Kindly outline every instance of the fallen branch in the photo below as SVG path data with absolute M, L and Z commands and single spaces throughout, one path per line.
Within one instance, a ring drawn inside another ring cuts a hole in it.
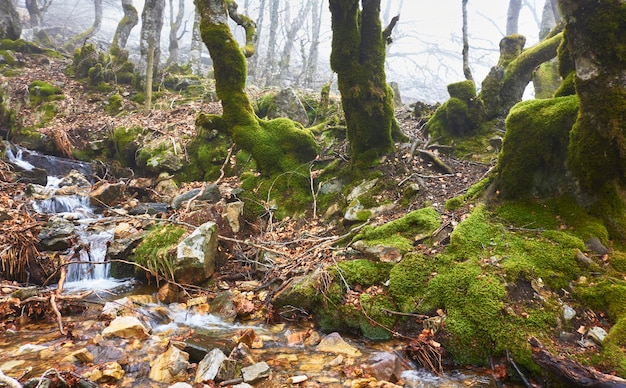
M 22 388 L 22 385 L 16 380 L 11 377 L 5 375 L 2 371 L 2 369 L 0 369 L 0 383 L 2 383 L 6 385 L 10 388 Z
M 618 377 L 600 372 L 591 367 L 584 366 L 573 360 L 564 357 L 552 355 L 535 337 L 531 337 L 528 341 L 532 348 L 532 358 L 535 363 L 565 383 L 569 387 L 626 388 L 626 380 Z

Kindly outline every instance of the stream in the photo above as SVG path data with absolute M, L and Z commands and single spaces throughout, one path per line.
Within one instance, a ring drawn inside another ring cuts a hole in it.
M 91 290 L 92 294 L 84 300 L 64 302 L 62 323 L 68 331 L 68 336 L 61 335 L 56 321 L 29 321 L 24 314 L 0 336 L 0 369 L 7 375 L 24 381 L 57 371 L 71 371 L 77 376 L 84 376 L 104 386 L 117 387 L 168 387 L 177 382 L 193 384 L 196 367 L 209 351 L 218 348 L 226 354 L 237 353 L 240 366 L 264 361 L 271 371 L 260 380 L 235 386 L 273 387 L 298 385 L 304 387 L 366 387 L 370 386 L 439 387 L 498 387 L 492 376 L 467 370 L 454 370 L 438 376 L 407 361 L 402 355 L 403 343 L 399 341 L 373 342 L 342 335 L 350 351 L 339 349 L 323 350 L 317 345 L 326 333 L 320 333 L 310 323 L 267 324 L 255 321 L 233 322 L 211 312 L 210 301 L 164 304 L 157 302 L 155 289 L 131 279 L 115 279 L 110 276 L 109 264 L 97 264 L 105 261 L 107 247 L 114 237 L 113 228 L 94 227 L 95 224 L 114 225 L 92 209 L 87 196 L 88 190 L 81 194 L 59 195 L 59 187 L 73 168 L 88 178 L 91 172 L 86 164 L 55 158 L 51 164 L 57 167 L 68 165 L 66 169 L 42 167 L 49 173 L 46 186 L 34 184 L 36 194 L 32 206 L 35 211 L 48 217 L 61 217 L 72 222 L 76 228 L 79 243 L 83 246 L 76 260 L 95 264 L 69 264 L 63 293 L 69 295 Z M 106 331 L 109 323 L 121 310 L 137 318 L 149 333 L 145 336 L 135 335 L 109 336 Z M 26 158 L 26 150 L 7 147 L 9 160 L 18 168 L 26 170 L 37 168 L 37 162 L 51 157 L 33 156 Z M 174 360 L 165 367 L 174 378 L 168 381 L 151 378 L 161 355 L 168 353 L 173 346 L 183 351 L 173 351 L 187 360 Z M 397 373 L 398 385 L 369 385 L 362 372 L 368 368 L 381 373 Z M 241 354 L 232 350 L 238 349 L 237 340 L 250 333 L 254 339 L 249 349 Z M 392 357 L 395 372 L 384 372 L 378 361 L 382 357 Z M 516 385 L 499 385 L 512 388 Z

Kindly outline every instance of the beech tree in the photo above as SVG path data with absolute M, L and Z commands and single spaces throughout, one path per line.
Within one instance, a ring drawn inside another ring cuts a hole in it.
M 286 118 L 280 118 L 272 120 L 263 120 L 258 118 L 245 91 L 247 73 L 246 58 L 254 54 L 255 25 L 253 21 L 237 12 L 237 3 L 233 0 L 195 0 L 196 8 L 201 17 L 200 31 L 202 39 L 208 49 L 213 62 L 214 75 L 216 83 L 216 93 L 221 102 L 223 109 L 223 115 L 201 115 L 197 122 L 200 126 L 210 130 L 214 129 L 227 134 L 233 139 L 237 146 L 249 152 L 257 163 L 257 168 L 265 175 L 279 174 L 288 171 L 294 171 L 297 167 L 314 159 L 317 154 L 317 145 L 311 133 L 300 125 Z M 246 45 L 240 48 L 228 25 L 228 16 L 246 31 Z
M 348 139 L 350 143 L 352 163 L 356 166 L 371 163 L 375 158 L 394 150 L 392 132 L 400 134 L 394 114 L 393 92 L 387 83 L 384 66 L 385 60 L 386 40 L 390 35 L 396 19 L 383 31 L 380 18 L 380 0 L 329 0 L 333 31 L 331 58 L 331 68 L 337 73 L 339 90 L 346 121 Z
M 174 9 L 173 0 L 169 0 L 170 29 L 169 36 L 169 55 L 166 63 L 166 67 L 167 67 L 173 64 L 177 64 L 179 60 L 179 46 L 178 42 L 180 38 L 178 35 L 178 32 L 182 24 L 183 19 L 185 10 L 184 6 L 185 2 L 184 0 L 178 0 L 178 9 L 176 15 L 174 13 Z
M 103 13 L 102 4 L 102 0 L 94 0 L 94 22 L 88 29 L 81 33 L 75 36 L 66 43 L 64 44 L 63 49 L 68 50 L 72 50 L 76 45 L 81 44 L 92 37 L 100 30 L 102 22 Z
M 0 0 L 0 39 L 10 39 L 15 40 L 19 38 L 21 34 L 21 28 L 20 19 L 12 0 Z
M 118 24 L 113 37 L 111 48 L 112 52 L 116 48 L 121 49 L 125 48 L 132 29 L 138 24 L 138 13 L 131 0 L 121 0 L 124 15 Z

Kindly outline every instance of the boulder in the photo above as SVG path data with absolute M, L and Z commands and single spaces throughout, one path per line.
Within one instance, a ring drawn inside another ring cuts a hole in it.
M 200 284 L 214 273 L 218 242 L 217 225 L 213 222 L 207 222 L 199 227 L 189 236 L 179 243 L 177 247 L 177 254 L 174 263 L 174 274 L 176 279 L 180 282 L 191 284 Z
M 22 30 L 20 20 L 20 16 L 12 4 L 12 0 L 0 0 L 0 7 L 3 11 L 0 15 L 0 39 L 5 39 L 16 40 L 20 38 Z
M 115 319 L 103 330 L 102 334 L 105 338 L 108 337 L 134 338 L 141 339 L 149 338 L 149 333 L 145 326 L 140 322 L 138 318 L 131 316 L 122 316 Z
M 166 383 L 170 383 L 186 371 L 189 365 L 188 358 L 189 360 L 189 354 L 180 350 L 176 347 L 170 345 L 166 351 L 158 356 L 150 365 L 151 369 L 149 374 L 149 378 L 155 381 Z
M 285 88 L 276 94 L 273 99 L 273 103 L 268 109 L 267 114 L 267 118 L 270 119 L 282 117 L 287 117 L 294 121 L 298 122 L 304 126 L 308 126 L 309 120 L 306 110 L 293 88 Z
M 342 354 L 354 357 L 360 356 L 361 352 L 357 349 L 351 345 L 346 342 L 337 331 L 329 334 L 322 338 L 319 344 L 317 345 L 316 350 L 322 352 L 338 354 Z
M 268 377 L 271 371 L 269 366 L 266 362 L 262 361 L 247 367 L 242 368 L 241 370 L 244 382 L 249 383 L 254 383 L 264 378 Z
M 128 213 L 131 215 L 142 215 L 146 214 L 151 215 L 163 214 L 168 212 L 169 208 L 168 204 L 164 203 L 148 202 L 146 203 L 141 203 L 131 208 Z
M 208 185 L 204 189 L 200 188 L 193 189 L 177 196 L 176 196 L 172 202 L 172 206 L 174 209 L 178 209 L 182 207 L 185 203 L 193 198 L 198 201 L 206 201 L 210 203 L 214 203 L 218 202 L 221 198 L 221 194 L 217 185 L 213 183 Z
M 208 353 L 206 355 L 200 362 L 198 365 L 195 377 L 194 382 L 199 383 L 210 380 L 215 380 L 216 377 L 221 368 L 223 363 L 228 357 L 219 349 L 215 348 Z
M 124 202 L 126 200 L 125 195 L 125 185 L 122 183 L 112 183 L 104 182 L 93 187 L 90 196 L 90 203 L 94 206 L 101 207 L 114 206 Z
M 43 250 L 54 251 L 62 251 L 72 247 L 72 239 L 75 235 L 75 225 L 70 221 L 60 217 L 52 217 L 38 235 L 39 243 Z
M 159 173 L 164 171 L 171 172 L 177 172 L 183 167 L 186 162 L 186 155 L 183 151 L 183 146 L 179 141 L 170 137 L 163 137 L 161 138 L 156 138 L 143 145 L 137 152 L 136 161 L 137 165 L 145 168 L 154 173 Z

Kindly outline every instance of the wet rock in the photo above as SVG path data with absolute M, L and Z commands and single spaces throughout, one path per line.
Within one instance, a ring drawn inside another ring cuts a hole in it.
M 90 202 L 93 206 L 100 207 L 108 207 L 115 206 L 121 203 L 125 202 L 125 187 L 124 183 L 114 183 L 104 182 L 93 187 L 90 196 Z
M 24 183 L 45 186 L 47 183 L 48 172 L 44 169 L 40 168 L 34 168 L 30 170 L 22 170 L 18 169 L 17 175 L 21 176 L 20 177 L 20 181 Z
M 70 221 L 60 217 L 52 217 L 38 235 L 39 240 L 39 244 L 44 250 L 53 251 L 62 251 L 72 247 L 72 238 L 75 234 L 75 225 Z
M 200 201 L 206 201 L 210 203 L 218 202 L 221 198 L 221 194 L 217 185 L 215 184 L 209 184 L 203 190 L 200 188 L 193 189 L 178 196 L 174 198 L 172 202 L 172 206 L 174 209 L 178 209 L 182 207 L 186 202 L 192 199 Z
M 59 188 L 67 187 L 91 188 L 91 182 L 86 178 L 84 174 L 74 169 L 64 176 L 58 184 Z
M 300 99 L 297 95 L 293 88 L 288 87 L 279 91 L 274 97 L 271 105 L 267 111 L 267 118 L 270 119 L 281 117 L 286 117 L 298 122 L 304 126 L 308 126 L 309 119 L 305 109 Z
M 48 349 L 48 347 L 47 346 L 31 344 L 26 344 L 21 346 L 20 346 L 15 354 L 17 356 L 28 354 L 38 353 L 44 350 Z
M 240 343 L 230 352 L 229 359 L 239 362 L 244 365 L 249 366 L 255 364 L 256 362 L 251 352 L 249 347 L 244 343 Z
M 288 378 L 287 382 L 290 384 L 298 384 L 308 380 L 308 376 L 304 375 L 296 375 L 298 376 L 293 376 Z
M 177 255 L 174 264 L 174 275 L 179 282 L 190 284 L 200 284 L 214 273 L 215 269 L 215 260 L 218 242 L 217 225 L 213 222 L 207 222 L 199 227 L 180 243 L 177 248 Z
M 84 348 L 72 353 L 72 356 L 78 360 L 80 362 L 86 364 L 92 363 L 94 359 L 94 356 L 85 348 Z
M 337 331 L 329 334 L 322 338 L 320 342 L 316 348 L 317 351 L 337 354 L 342 354 L 355 357 L 361 355 L 360 351 L 351 345 L 346 342 Z
M 406 370 L 412 370 L 411 365 L 396 354 L 388 352 L 375 352 L 367 359 L 367 364 L 364 368 L 365 372 L 379 380 L 389 381 L 394 383 L 399 381 L 403 372 Z
M 222 215 L 227 221 L 233 233 L 238 233 L 240 229 L 240 218 L 243 214 L 244 206 L 244 202 L 240 201 L 232 202 L 226 204 L 224 209 L 224 213 Z
M 179 297 L 179 289 L 175 284 L 167 283 L 160 287 L 157 293 L 157 300 L 162 303 L 167 304 L 173 303 L 178 301 Z
M 272 304 L 274 308 L 278 309 L 284 306 L 297 306 L 305 310 L 311 310 L 315 297 L 322 272 L 319 268 L 313 272 L 305 276 L 300 276 L 293 279 L 289 285 L 277 293 L 272 300 Z
M 221 350 L 216 348 L 212 350 L 202 359 L 198 365 L 194 381 L 198 383 L 209 380 L 215 380 L 215 379 L 223 364 L 227 357 Z
M 108 346 L 88 345 L 87 350 L 92 354 L 93 358 L 93 362 L 96 364 L 103 364 L 109 362 L 114 361 L 122 365 L 128 364 L 128 360 L 127 355 L 124 351 L 116 347 L 112 346 Z
M 110 337 L 133 338 L 144 339 L 149 337 L 149 333 L 145 326 L 140 322 L 138 318 L 131 316 L 122 316 L 116 318 L 103 330 L 102 334 L 105 338 Z
M 98 379 L 92 379 L 95 381 L 101 383 L 105 383 L 119 381 L 123 377 L 125 373 L 120 364 L 116 362 L 109 362 L 104 364 L 101 370 L 102 374 L 102 377 Z
M 245 383 L 254 383 L 264 378 L 268 377 L 271 371 L 269 366 L 266 362 L 262 361 L 247 367 L 242 368 L 241 372 Z
M 146 214 L 151 215 L 163 214 L 167 213 L 169 208 L 168 204 L 164 203 L 150 202 L 141 203 L 135 206 L 128 211 L 128 214 L 133 215 L 142 215 Z
M 119 299 L 110 302 L 106 302 L 102 309 L 100 314 L 100 318 L 113 320 L 117 317 L 122 309 L 127 309 L 131 307 L 130 300 L 126 297 Z
M 189 360 L 189 354 L 180 350 L 174 346 L 169 346 L 166 352 L 159 355 L 151 364 L 151 369 L 149 374 L 149 378 L 159 382 L 170 383 L 186 371 L 189 365 L 188 358 Z
M 212 300 L 210 304 L 212 313 L 216 315 L 225 321 L 231 323 L 236 319 L 237 314 L 234 302 L 234 294 L 229 291 L 225 291 L 216 295 L 216 297 Z

